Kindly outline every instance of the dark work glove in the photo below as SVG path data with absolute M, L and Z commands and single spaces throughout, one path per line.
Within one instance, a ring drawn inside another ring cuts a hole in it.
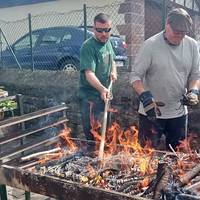
M 183 95 L 183 97 L 182 101 L 183 105 L 193 106 L 198 104 L 199 102 L 198 98 L 199 92 L 199 90 L 195 89 L 191 89 L 190 91 Z
M 146 91 L 142 93 L 139 97 L 140 100 L 143 104 L 144 110 L 147 115 L 147 117 L 151 122 L 155 123 L 156 121 L 156 114 L 160 116 L 161 114 L 159 109 L 156 104 L 154 99 L 150 91 Z

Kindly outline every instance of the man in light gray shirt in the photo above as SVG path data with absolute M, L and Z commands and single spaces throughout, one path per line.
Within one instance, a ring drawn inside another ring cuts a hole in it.
M 198 98 L 200 83 L 200 60 L 197 42 L 186 34 L 190 32 L 192 28 L 192 20 L 188 13 L 182 8 L 173 9 L 168 15 L 165 26 L 165 30 L 153 36 L 145 41 L 139 52 L 130 76 L 133 87 L 139 96 L 140 101 L 139 114 L 139 142 L 143 147 L 148 140 L 150 140 L 153 147 L 157 149 L 159 139 L 163 133 L 166 137 L 166 145 L 169 150 L 169 144 L 174 148 L 185 138 L 187 131 L 187 105 L 196 105 L 198 102 Z M 158 102 L 163 102 L 164 107 L 159 107 L 155 104 Z

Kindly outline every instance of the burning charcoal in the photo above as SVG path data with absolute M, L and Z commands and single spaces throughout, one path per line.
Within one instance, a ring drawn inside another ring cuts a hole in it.
M 98 175 L 94 177 L 94 178 L 89 181 L 89 183 L 93 185 L 97 185 L 100 184 L 100 183 L 102 179 L 102 177 Z
M 128 193 L 128 195 L 137 195 L 141 192 L 140 188 L 135 188 L 135 189 Z
M 120 192 L 129 193 L 132 189 L 133 188 L 137 187 L 138 181 L 134 180 L 127 182 L 120 187 L 117 191 Z
M 66 171 L 65 174 L 65 178 L 67 179 L 71 179 L 71 178 L 73 174 L 73 172 L 71 171 Z
M 100 176 L 104 177 L 109 175 L 112 174 L 117 174 L 119 171 L 113 168 L 106 168 L 104 169 L 103 169 L 98 172 L 100 175 Z
M 44 165 L 43 167 L 40 167 L 40 173 L 44 175 L 45 174 L 46 174 L 48 170 L 47 169 Z
M 89 180 L 88 177 L 84 176 L 81 176 L 80 181 L 82 183 L 88 183 Z
M 120 179 L 116 180 L 117 184 L 123 184 L 129 182 L 127 183 L 132 182 L 136 182 L 134 181 L 138 182 L 139 181 L 134 178 L 126 178 L 124 179 Z
M 165 200 L 165 199 L 170 200 L 200 200 L 200 199 L 199 196 L 198 198 L 196 194 L 192 194 L 188 193 L 186 193 L 190 191 L 185 191 L 181 188 L 179 187 L 175 187 L 173 188 L 172 188 L 168 190 L 164 191 L 166 192 L 162 194 L 162 199 Z

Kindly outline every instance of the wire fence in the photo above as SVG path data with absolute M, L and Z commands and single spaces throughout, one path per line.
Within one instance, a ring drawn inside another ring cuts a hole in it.
M 125 48 L 124 42 L 124 37 L 119 34 L 117 30 L 117 24 L 124 23 L 124 16 L 117 13 L 122 1 L 116 1 L 115 3 L 107 5 L 103 7 L 89 7 L 85 6 L 85 9 L 70 11 L 72 12 L 64 13 L 50 12 L 38 15 L 32 16 L 30 14 L 24 19 L 12 22 L 0 21 L 1 33 L 1 46 L 0 63 L 2 68 L 10 69 L 11 68 L 25 69 L 58 70 L 79 70 L 80 48 L 85 39 L 93 35 L 92 31 L 88 27 L 92 27 L 93 23 L 93 19 L 96 14 L 103 12 L 111 15 L 113 22 L 113 34 L 118 36 L 112 36 L 113 46 L 115 46 L 118 60 L 117 61 L 121 66 L 126 67 L 128 60 L 128 56 L 123 52 L 122 56 L 116 48 Z M 83 29 L 87 28 L 87 32 Z
M 132 64 L 135 56 L 142 42 L 149 37 L 163 29 L 167 9 L 165 4 L 161 4 L 161 2 L 171 1 L 169 0 L 162 1 L 152 0 L 145 0 L 144 10 L 141 9 L 139 4 L 130 4 L 130 1 L 118 0 L 110 4 L 100 7 L 88 7 L 87 5 L 83 5 L 83 9 L 79 10 L 75 10 L 65 13 L 50 12 L 38 15 L 32 16 L 30 14 L 24 19 L 12 22 L 0 21 L 0 67 L 6 69 L 14 68 L 21 69 L 30 69 L 35 70 L 39 69 L 44 70 L 61 70 L 70 71 L 79 70 L 80 56 L 80 48 L 85 39 L 89 38 L 93 35 L 91 28 L 93 25 L 93 19 L 95 15 L 101 12 L 111 15 L 113 26 L 111 40 L 116 56 L 116 61 L 118 68 L 127 71 Z M 129 12 L 131 5 L 136 14 Z

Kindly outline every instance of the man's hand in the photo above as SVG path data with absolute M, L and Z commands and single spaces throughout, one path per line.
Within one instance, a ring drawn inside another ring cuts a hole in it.
M 198 96 L 199 94 L 199 90 L 195 89 L 191 89 L 187 94 L 183 95 L 183 99 L 182 101 L 183 105 L 193 106 L 198 104 L 199 102 Z
M 101 94 L 101 99 L 105 101 L 107 101 L 111 99 L 111 95 L 112 95 L 110 91 L 106 88 L 102 89 L 103 90 L 99 93 Z
M 139 97 L 140 100 L 143 104 L 144 110 L 147 115 L 147 117 L 151 122 L 155 123 L 156 121 L 156 115 L 161 115 L 160 111 L 156 104 L 154 99 L 150 91 L 144 91 Z

